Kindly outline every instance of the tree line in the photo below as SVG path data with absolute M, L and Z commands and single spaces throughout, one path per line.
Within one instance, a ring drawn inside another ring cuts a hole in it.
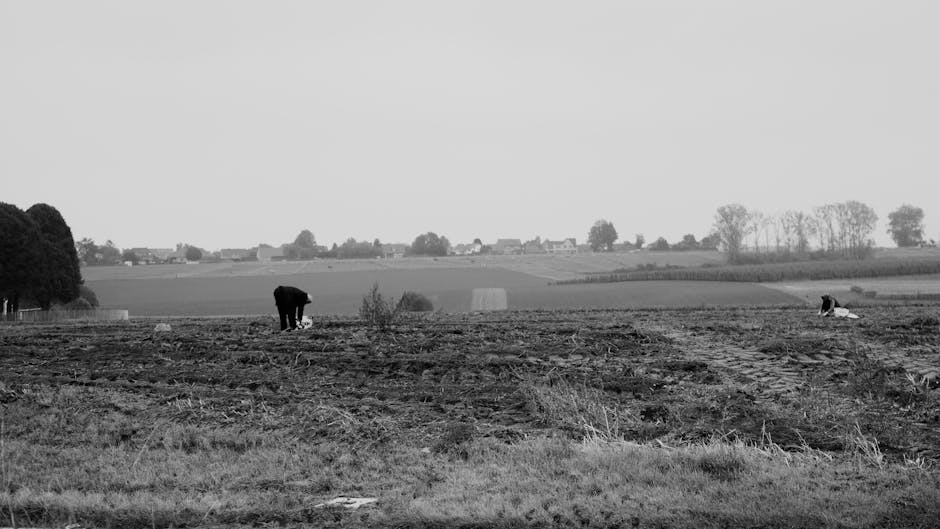
M 729 262 L 735 264 L 749 262 L 812 258 L 844 258 L 861 259 L 869 256 L 874 244 L 871 236 L 876 227 L 878 216 L 872 208 L 857 200 L 814 207 L 810 213 L 792 209 L 775 215 L 747 208 L 740 204 L 730 204 L 718 207 L 710 233 L 699 241 L 693 234 L 687 234 L 678 242 L 671 244 L 663 237 L 645 246 L 649 250 L 659 251 L 676 250 L 722 250 L 727 253 Z M 904 204 L 889 214 L 888 233 L 899 247 L 937 245 L 935 240 L 925 240 L 922 208 Z M 613 251 L 619 236 L 612 222 L 601 219 L 594 223 L 588 234 L 588 241 L 593 251 Z M 645 241 L 643 234 L 637 234 L 634 242 L 623 242 L 622 247 L 632 249 L 644 248 Z
M 0 299 L 8 303 L 8 310 L 17 311 L 24 301 L 34 303 L 44 310 L 48 310 L 55 303 L 68 303 L 80 298 L 83 281 L 80 271 L 79 261 L 71 230 L 59 212 L 52 206 L 45 204 L 36 204 L 24 211 L 14 205 L 0 202 Z
M 589 229 L 587 241 L 594 252 L 641 249 L 656 251 L 721 250 L 727 253 L 729 262 L 736 263 L 796 259 L 844 257 L 859 259 L 868 255 L 873 247 L 871 235 L 879 218 L 872 208 L 860 202 L 849 201 L 816 207 L 810 212 L 791 210 L 778 214 L 767 214 L 736 203 L 718 207 L 710 232 L 699 240 L 690 232 L 672 244 L 662 236 L 647 244 L 643 234 L 636 234 L 633 240 L 616 244 L 619 236 L 612 222 L 601 218 Z M 386 246 L 379 239 L 359 241 L 352 238 L 328 248 L 317 244 L 314 234 L 308 229 L 303 229 L 292 242 L 282 244 L 283 258 L 290 260 L 322 258 L 375 258 L 388 254 Z M 889 233 L 900 248 L 935 243 L 924 239 L 923 212 L 921 208 L 905 204 L 889 215 Z M 136 264 L 138 258 L 129 249 L 122 252 L 110 240 L 99 246 L 89 239 L 82 239 L 76 246 L 81 262 L 90 265 L 106 265 L 129 261 Z M 404 255 L 425 256 L 447 256 L 450 252 L 450 243 L 447 238 L 430 231 L 419 235 L 404 250 Z M 218 260 L 221 256 L 191 245 L 179 243 L 176 250 L 184 249 L 187 261 Z M 480 245 L 480 253 L 486 253 L 490 248 L 475 238 L 474 243 Z M 255 246 L 246 260 L 254 259 Z M 260 247 L 273 248 L 263 243 Z
M 731 263 L 735 264 L 755 260 L 768 260 L 757 256 L 764 254 L 780 257 L 804 257 L 864 259 L 869 256 L 874 246 L 872 235 L 876 228 L 879 215 L 869 206 L 856 200 L 813 207 L 811 212 L 789 210 L 777 215 L 768 215 L 756 210 L 750 210 L 740 204 L 730 204 L 718 208 L 714 220 L 714 228 Z M 888 233 L 899 247 L 911 247 L 925 244 L 923 222 L 924 213 L 921 208 L 904 204 L 889 215 Z

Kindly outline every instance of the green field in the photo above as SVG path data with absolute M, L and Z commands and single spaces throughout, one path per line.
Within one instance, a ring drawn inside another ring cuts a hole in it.
M 544 279 L 522 273 L 493 268 L 433 269 L 370 270 L 262 276 L 153 278 L 87 281 L 87 285 L 95 291 L 103 308 L 129 309 L 131 316 L 192 316 L 262 314 L 274 312 L 273 289 L 280 284 L 297 286 L 313 294 L 314 302 L 305 312 L 311 314 L 351 314 L 357 311 L 362 299 L 373 283 L 378 282 L 383 295 L 396 298 L 406 290 L 421 292 L 431 300 L 436 310 L 448 312 L 470 311 L 473 288 L 501 288 L 506 290 L 509 309 L 622 308 L 799 304 L 799 299 L 789 294 L 755 284 L 704 282 L 654 281 L 609 284 L 549 285 Z
M 202 277 L 274 276 L 324 272 L 435 269 L 482 269 L 494 268 L 513 271 L 557 281 L 583 277 L 587 274 L 606 272 L 619 268 L 627 268 L 650 264 L 689 267 L 723 264 L 725 256 L 713 251 L 666 252 L 641 252 L 559 255 L 539 254 L 517 255 L 451 256 L 446 258 L 414 257 L 395 259 L 331 259 L 266 263 L 258 262 L 232 263 L 234 262 L 133 266 L 86 267 L 81 271 L 86 280 Z
M 508 309 L 621 308 L 730 306 L 740 305 L 759 306 L 790 304 L 815 304 L 820 293 L 830 292 L 842 299 L 854 300 L 847 290 L 854 285 L 883 293 L 940 291 L 940 275 L 882 278 L 877 284 L 868 279 L 766 284 L 713 281 L 640 281 L 599 284 L 549 285 L 555 281 L 588 277 L 599 272 L 645 264 L 694 267 L 693 271 L 709 271 L 699 266 L 719 264 L 724 256 L 716 252 L 641 252 L 634 253 L 557 255 L 490 256 L 354 260 L 324 260 L 270 263 L 226 263 L 83 268 L 86 284 L 95 291 L 103 307 L 128 309 L 133 316 L 268 314 L 274 312 L 272 291 L 278 284 L 295 285 L 315 295 L 309 314 L 348 314 L 357 312 L 362 297 L 376 281 L 384 295 L 397 298 L 407 289 L 429 296 L 436 309 L 448 312 L 469 312 L 474 289 L 495 288 L 506 289 Z M 936 253 L 919 250 L 880 250 L 870 262 L 875 265 L 886 261 L 936 259 Z

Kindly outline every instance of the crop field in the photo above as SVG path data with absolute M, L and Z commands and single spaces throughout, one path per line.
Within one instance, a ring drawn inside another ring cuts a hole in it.
M 729 265 L 700 268 L 640 270 L 619 270 L 609 273 L 596 274 L 564 282 L 571 283 L 581 283 L 662 280 L 734 281 L 745 282 L 771 282 L 805 280 L 823 280 L 940 274 L 940 257 L 930 259 L 883 259 L 793 262 L 752 265 Z
M 0 525 L 148 528 L 185 527 L 395 527 L 888 528 L 935 527 L 940 515 L 940 306 L 869 307 L 861 320 L 819 318 L 811 308 L 525 311 L 408 316 L 383 332 L 348 316 L 320 316 L 310 330 L 280 334 L 268 317 L 134 319 L 107 323 L 13 323 L 0 326 Z M 356 510 L 321 505 L 340 496 L 377 500 Z
M 452 256 L 439 258 L 425 257 L 412 257 L 392 259 L 332 259 L 280 262 L 234 262 L 128 266 L 87 267 L 82 270 L 84 279 L 91 281 L 119 279 L 162 279 L 196 277 L 226 277 L 295 275 L 325 272 L 353 272 L 395 270 L 438 269 L 502 269 L 551 280 L 575 279 L 588 274 L 647 264 L 682 266 L 718 265 L 724 263 L 724 256 L 714 251 L 664 252 L 643 252 L 621 253 L 584 253 L 569 255 L 532 254 L 524 255 L 492 255 Z
M 657 281 L 637 283 L 566 285 L 549 285 L 544 279 L 503 269 L 473 268 L 461 269 L 431 268 L 410 270 L 336 271 L 268 277 L 262 276 L 152 278 L 86 281 L 105 308 L 128 309 L 132 316 L 186 316 L 275 314 L 272 291 L 279 283 L 300 287 L 314 296 L 314 302 L 304 310 L 311 314 L 356 314 L 364 294 L 377 281 L 384 296 L 398 299 L 405 290 L 420 292 L 431 300 L 435 309 L 450 312 L 464 312 L 481 308 L 473 305 L 474 290 L 501 289 L 509 309 L 611 308 L 799 304 L 801 300 L 788 293 L 755 284 Z

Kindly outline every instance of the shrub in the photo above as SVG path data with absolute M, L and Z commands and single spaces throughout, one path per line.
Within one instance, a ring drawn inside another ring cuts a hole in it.
M 84 285 L 79 285 L 79 298 L 84 300 L 93 308 L 99 307 L 99 302 L 95 293 L 91 289 Z
M 850 289 L 850 291 L 856 294 L 861 294 L 865 291 L 864 290 L 863 288 L 856 285 L 853 285 Z
M 373 287 L 367 295 L 363 297 L 359 312 L 360 318 L 368 325 L 384 330 L 394 323 L 398 316 L 400 305 L 393 307 L 391 303 L 383 297 L 379 291 L 378 283 L 374 283 Z
M 398 303 L 397 308 L 398 310 L 410 312 L 424 312 L 433 311 L 433 304 L 427 297 L 417 292 L 405 291 Z

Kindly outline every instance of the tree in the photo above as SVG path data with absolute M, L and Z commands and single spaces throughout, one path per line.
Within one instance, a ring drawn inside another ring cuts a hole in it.
M 635 240 L 634 245 L 636 249 L 642 249 L 645 243 L 645 238 L 643 234 L 636 234 L 635 236 Z
M 68 302 L 79 296 L 79 287 L 83 282 L 74 241 L 71 230 L 57 209 L 47 204 L 40 203 L 32 206 L 26 212 L 38 228 L 41 238 L 39 242 L 44 266 L 41 286 L 32 294 L 42 309 L 49 310 L 53 301 Z
M 28 296 L 39 287 L 41 276 L 38 272 L 43 268 L 42 256 L 38 243 L 41 237 L 35 222 L 24 212 L 14 205 L 0 202 L 0 298 L 8 300 L 10 311 L 18 311 L 21 299 Z
M 896 210 L 889 214 L 889 228 L 887 232 L 899 247 L 910 247 L 922 245 L 924 241 L 923 233 L 924 229 L 923 223 L 924 213 L 922 209 L 908 204 L 903 204 Z
M 89 238 L 83 238 L 75 244 L 77 254 L 81 263 L 90 266 L 98 264 L 97 260 L 98 248 L 93 239 Z
M 806 253 L 809 248 L 809 237 L 813 233 L 814 225 L 810 216 L 801 211 L 788 210 L 784 213 L 781 218 L 783 222 L 784 231 L 787 235 L 787 248 L 789 252 L 792 249 L 801 255 Z
M 99 246 L 98 249 L 99 264 L 106 265 L 115 265 L 120 263 L 121 250 L 115 246 L 115 245 L 111 240 L 107 240 L 104 246 Z
M 612 251 L 614 242 L 618 239 L 618 235 L 612 223 L 604 219 L 600 219 L 594 223 L 589 232 L 588 237 L 588 241 L 593 251 L 597 251 L 602 248 L 606 251 Z
M 293 243 L 293 244 L 299 248 L 312 249 L 316 248 L 316 242 L 315 238 L 313 234 L 310 230 L 304 229 L 298 235 Z
M 185 257 L 187 261 L 200 261 L 203 256 L 203 251 L 197 247 L 187 245 L 185 251 Z
M 702 239 L 699 243 L 699 247 L 703 250 L 718 250 L 720 243 L 720 236 L 716 233 L 712 233 Z
M 673 250 L 681 250 L 685 251 L 699 249 L 699 244 L 694 235 L 695 234 L 686 234 L 679 243 L 674 244 L 672 247 Z
M 121 257 L 123 262 L 130 262 L 136 266 L 139 262 L 139 258 L 134 251 L 128 249 L 123 251 Z
M 870 253 L 873 243 L 870 237 L 876 226 L 878 217 L 874 210 L 865 204 L 857 201 L 849 201 L 842 205 L 845 213 L 845 225 L 842 231 L 847 234 L 846 245 L 848 255 L 861 260 Z
M 741 204 L 730 204 L 721 207 L 717 210 L 714 223 L 714 227 L 728 254 L 728 261 L 733 264 L 739 261 L 745 237 L 747 236 L 750 216 L 748 210 Z
M 46 204 L 36 204 L 25 212 L 13 205 L 0 203 L 0 297 L 9 301 L 11 310 L 17 311 L 22 300 L 29 300 L 38 304 L 41 309 L 48 310 L 55 301 L 66 303 L 78 297 L 82 281 L 75 244 L 70 229 L 56 209 Z
M 415 255 L 446 256 L 450 247 L 450 244 L 446 237 L 439 236 L 433 232 L 426 232 L 428 233 L 417 236 L 410 248 L 410 254 Z
M 754 251 L 758 253 L 760 252 L 760 237 L 762 229 L 768 223 L 768 218 L 761 212 L 756 210 L 748 212 L 748 220 L 747 229 L 754 237 Z
M 381 255 L 381 246 L 376 247 L 374 243 L 370 243 L 366 241 L 359 242 L 352 238 L 348 238 L 342 245 L 337 248 L 336 257 L 341 259 L 356 258 L 373 258 Z
M 813 208 L 813 221 L 819 242 L 821 248 L 829 252 L 835 252 L 838 246 L 838 230 L 836 226 L 837 220 L 837 209 L 835 205 L 831 204 L 826 205 Z
M 655 251 L 670 251 L 670 245 L 664 237 L 660 237 L 649 246 L 648 247 L 649 249 Z

